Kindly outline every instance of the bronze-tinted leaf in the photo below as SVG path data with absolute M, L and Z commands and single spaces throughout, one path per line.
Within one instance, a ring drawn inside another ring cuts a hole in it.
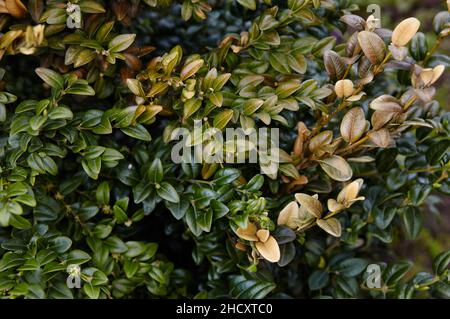
M 320 133 L 313 137 L 310 141 L 309 145 L 309 149 L 313 154 L 323 153 L 324 151 L 322 150 L 325 146 L 330 144 L 333 138 L 333 133 L 331 130 L 327 130 Z
M 361 107 L 356 107 L 351 109 L 347 112 L 343 118 L 341 123 L 340 128 L 341 135 L 346 142 L 351 143 L 355 142 L 355 141 L 359 140 L 364 133 L 366 128 L 366 123 L 364 111 Z
M 353 29 L 359 31 L 361 31 L 365 29 L 366 21 L 361 17 L 356 15 L 349 14 L 345 15 L 344 15 L 339 19 Z
M 16 18 L 20 18 L 24 16 L 27 12 L 27 9 L 23 3 L 19 0 L 6 0 L 5 3 L 6 8 L 9 14 Z
M 400 112 L 402 111 L 402 107 L 400 106 L 399 102 L 395 97 L 388 95 L 382 95 L 370 102 L 370 108 L 374 110 L 380 111 L 393 112 Z
M 354 32 L 350 37 L 347 42 L 346 49 L 347 56 L 352 57 L 353 57 L 360 53 L 361 49 L 361 48 L 358 42 L 358 32 Z
M 346 67 L 345 63 L 344 62 L 340 56 L 335 52 L 331 50 L 329 50 L 324 53 L 324 64 L 327 72 L 331 80 L 337 80 L 342 78 L 345 73 Z
M 370 62 L 364 55 L 358 62 L 358 76 L 361 78 L 363 78 L 367 76 L 371 69 L 372 64 Z
M 27 8 L 28 6 L 29 10 L 31 16 L 35 22 L 39 22 L 39 20 L 43 12 L 44 8 L 44 0 L 30 0 L 28 3 Z
M 385 128 L 382 129 L 368 132 L 368 134 L 369 140 L 379 147 L 381 148 L 385 148 L 389 146 L 391 142 L 391 137 L 389 132 L 390 131 Z
M 392 120 L 395 114 L 394 112 L 376 111 L 372 114 L 371 121 L 372 127 L 376 130 L 380 129 L 381 128 L 385 125 Z
M 365 55 L 369 60 L 373 64 L 377 64 L 383 61 L 386 53 L 386 46 L 384 42 L 376 33 L 368 31 L 362 31 L 358 33 L 358 41 Z

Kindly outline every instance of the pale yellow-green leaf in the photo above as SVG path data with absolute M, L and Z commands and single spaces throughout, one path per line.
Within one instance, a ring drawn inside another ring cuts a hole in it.
M 298 203 L 309 212 L 309 213 L 317 218 L 320 218 L 322 214 L 323 210 L 322 203 L 321 205 L 320 201 L 312 196 L 302 193 L 296 193 L 295 197 Z
M 322 168 L 327 174 L 329 176 L 333 179 L 337 181 L 347 181 L 351 179 L 353 172 L 350 166 L 347 161 L 343 158 L 336 155 L 332 156 L 319 161 L 319 163 Z
M 317 225 L 325 231 L 331 235 L 335 237 L 340 237 L 341 235 L 341 225 L 338 219 L 334 218 L 331 218 L 327 219 L 321 219 L 317 220 Z

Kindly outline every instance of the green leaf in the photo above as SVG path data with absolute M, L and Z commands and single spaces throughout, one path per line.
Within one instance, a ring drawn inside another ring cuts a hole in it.
M 214 118 L 213 122 L 213 126 L 221 130 L 226 127 L 229 122 L 232 118 L 234 112 L 232 111 L 234 110 L 226 109 L 217 114 Z
M 124 156 L 118 151 L 114 149 L 110 148 L 106 148 L 104 152 L 101 157 L 101 158 L 103 162 L 114 163 L 118 163 L 116 162 L 124 158 Z
M 69 87 L 66 91 L 67 94 L 79 95 L 88 96 L 92 96 L 96 95 L 94 90 L 88 83 L 83 80 L 78 80 L 78 81 Z M 85 64 L 91 61 L 90 60 L 86 60 L 84 64 Z
M 203 231 L 206 232 L 210 232 L 211 227 L 213 218 L 213 211 L 211 210 L 207 210 L 200 213 L 196 220 L 197 222 L 198 227 Z
M 300 81 L 291 80 L 289 81 L 283 82 L 279 83 L 279 84 L 276 90 L 276 94 L 277 94 L 279 98 L 283 99 L 288 97 L 294 93 L 301 88 L 301 84 Z
M 88 48 L 85 48 L 78 52 L 74 60 L 74 68 L 78 68 L 87 64 L 91 62 L 95 59 L 97 55 L 96 51 Z M 78 94 L 76 93 L 70 92 L 70 94 Z M 72 87 L 68 89 L 71 91 Z
M 139 269 L 139 263 L 128 259 L 126 261 L 125 259 L 124 267 L 125 275 L 128 277 L 126 278 L 131 278 L 136 274 Z
M 113 28 L 114 24 L 114 21 L 112 21 L 104 24 L 98 29 L 95 35 L 95 38 L 98 42 L 103 43 L 107 38 Z
M 201 235 L 202 231 L 198 225 L 197 222 L 197 212 L 195 207 L 189 207 L 186 212 L 186 222 L 188 226 L 190 231 L 197 237 Z
M 339 264 L 336 271 L 340 274 L 347 277 L 354 277 L 358 275 L 364 271 L 366 269 L 367 265 L 367 261 L 363 259 L 359 258 L 351 258 L 343 260 L 340 264 L 339 262 Z
M 269 61 L 271 65 L 276 71 L 281 73 L 284 74 L 290 74 L 290 68 L 287 59 L 286 55 L 281 53 L 269 53 Z
M 71 110 L 68 108 L 63 106 L 59 106 L 51 111 L 48 115 L 49 118 L 53 120 L 60 119 L 65 119 L 70 120 L 73 118 L 73 114 Z
M 261 299 L 267 296 L 276 286 L 274 283 L 263 279 L 264 278 L 258 278 L 253 279 L 244 277 L 244 276 L 233 276 L 230 283 L 231 288 L 230 294 L 233 298 L 242 299 Z
M 218 107 L 221 107 L 223 103 L 223 96 L 221 92 L 214 92 L 210 94 L 209 93 L 208 97 L 211 103 Z
M 278 226 L 272 234 L 273 236 L 280 245 L 292 242 L 296 239 L 296 235 L 294 231 L 291 229 L 285 226 Z
M 224 216 L 229 212 L 229 208 L 226 205 L 219 201 L 215 199 L 212 199 L 210 203 L 210 206 L 212 210 L 214 213 L 214 219 L 218 219 L 223 217 Z
M 100 288 L 98 287 L 93 286 L 91 283 L 85 283 L 83 286 L 83 291 L 87 294 L 90 299 L 98 299 L 98 298 L 100 294 Z
M 391 223 L 393 219 L 396 214 L 397 210 L 395 207 L 388 207 L 382 209 L 376 208 L 372 211 L 375 213 L 375 222 L 378 227 L 383 230 L 387 228 Z
M 106 148 L 102 146 L 88 146 L 85 150 L 84 155 L 84 159 L 89 160 L 95 159 L 101 156 L 104 152 Z
M 113 207 L 114 216 L 116 219 L 118 223 L 124 223 L 129 220 L 128 219 L 126 212 L 128 208 L 129 199 L 127 196 L 116 201 L 115 205 Z
M 109 43 L 108 47 L 110 52 L 121 52 L 127 49 L 134 42 L 136 35 L 137 34 L 122 34 L 124 35 L 119 35 L 113 38 Z
M 97 188 L 96 191 L 96 199 L 97 203 L 101 205 L 105 205 L 109 203 L 110 197 L 110 187 L 108 182 L 107 181 L 103 181 L 105 182 L 100 183 Z
M 111 123 L 109 119 L 105 117 L 104 116 L 101 120 L 100 124 L 99 124 L 95 127 L 92 130 L 93 133 L 98 134 L 111 134 L 112 132 L 112 127 Z
M 376 166 L 378 171 L 381 172 L 385 172 L 387 171 L 394 166 L 396 162 L 396 158 L 399 152 L 397 148 L 388 148 L 380 151 L 378 153 L 376 157 Z
M 240 4 L 246 8 L 252 10 L 256 10 L 256 0 L 237 0 L 239 4 Z
M 136 79 L 134 79 L 128 78 L 126 84 L 127 82 L 127 85 L 130 90 L 134 95 L 144 97 L 145 95 L 145 93 L 142 85 L 140 81 Z
M 395 286 L 400 280 L 402 278 L 407 274 L 412 267 L 414 265 L 410 262 L 400 262 L 402 263 L 397 263 L 386 268 L 383 273 L 383 280 L 385 284 L 386 285 L 390 287 L 391 286 Z
M 70 252 L 67 259 L 67 264 L 76 264 L 80 265 L 87 262 L 91 259 L 91 256 L 85 252 L 81 250 L 74 250 Z
M 21 255 L 11 252 L 6 252 L 2 257 L 0 260 L 0 272 L 3 272 L 11 268 L 16 267 L 23 264 L 25 260 Z
M 201 103 L 202 104 L 200 99 L 199 99 L 194 98 L 190 99 L 184 103 L 183 112 L 183 116 L 186 120 L 187 119 L 195 113 L 201 107 Z
M 64 80 L 63 76 L 62 76 L 56 72 L 50 69 L 40 67 L 35 70 L 35 71 L 40 78 L 51 87 L 61 90 L 64 86 Z
M 313 290 L 318 290 L 323 288 L 328 284 L 329 280 L 329 274 L 327 271 L 323 270 L 316 270 L 309 276 L 308 280 L 308 284 L 310 289 Z
M 28 156 L 27 161 L 27 165 L 28 163 L 29 167 L 40 173 L 48 172 L 52 175 L 57 175 L 58 169 L 58 168 L 54 160 L 50 157 L 44 153 L 33 153 Z
M 217 186 L 220 186 L 232 183 L 235 180 L 241 175 L 241 173 L 238 169 L 232 168 L 223 168 L 225 169 L 221 169 L 216 172 L 214 177 L 214 181 Z
M 263 186 L 264 182 L 264 176 L 260 174 L 256 174 L 258 175 L 253 176 L 244 187 L 245 189 L 253 192 L 259 190 Z
M 38 115 L 34 115 L 30 120 L 30 126 L 32 130 L 37 131 L 39 130 L 42 125 L 46 122 L 47 118 L 47 117 L 42 116 Z
M 98 157 L 97 158 L 89 160 L 83 159 L 82 162 L 82 166 L 84 170 L 88 176 L 95 180 L 97 179 L 101 169 L 101 159 L 102 158 Z
M 251 115 L 257 111 L 264 103 L 265 102 L 261 99 L 250 99 L 246 101 L 243 107 L 243 113 L 246 115 Z
M 198 70 L 203 66 L 204 62 L 204 60 L 200 59 L 195 59 L 185 63 L 185 64 L 181 70 L 180 75 L 180 79 L 183 81 L 189 78 L 197 73 Z
M 79 2 L 80 8 L 82 12 L 89 13 L 103 13 L 106 11 L 104 7 L 97 1 L 91 0 L 84 0 Z
M 72 240 L 68 237 L 64 236 L 59 236 L 52 240 L 52 249 L 53 249 L 60 254 L 66 252 L 70 248 L 72 244 Z
M 107 238 L 104 243 L 109 249 L 111 253 L 116 253 L 118 254 L 125 253 L 128 249 L 124 242 L 119 238 L 115 236 L 111 236 Z
M 32 226 L 30 222 L 31 221 L 29 221 L 23 217 L 15 214 L 10 214 L 9 219 L 9 224 L 15 228 L 20 229 L 27 229 L 31 227 Z
M 129 241 L 125 243 L 128 249 L 126 253 L 125 252 L 125 256 L 129 258 L 133 258 L 138 256 L 144 254 L 148 248 L 148 247 L 145 243 L 134 241 Z
M 425 201 L 432 189 L 431 185 L 417 183 L 417 184 L 412 186 L 408 191 L 408 198 L 410 202 L 412 205 L 417 207 L 421 205 Z
M 188 200 L 181 198 L 179 202 L 175 203 L 171 203 L 171 202 L 166 203 L 166 206 L 170 211 L 174 217 L 174 218 L 178 220 L 182 219 L 185 215 L 189 207 L 189 203 Z
M 417 207 L 409 206 L 403 209 L 403 220 L 406 232 L 409 237 L 409 238 L 413 239 L 417 237 L 421 229 L 422 223 L 422 222 L 419 209 Z
M 112 227 L 111 225 L 97 224 L 94 228 L 92 233 L 96 238 L 103 239 L 107 238 L 111 233 L 113 228 Z
M 23 265 L 16 270 L 23 271 L 34 271 L 39 269 L 40 267 L 39 263 L 34 259 L 27 259 Z
M 156 187 L 156 191 L 158 195 L 159 196 L 164 199 L 170 202 L 174 203 L 178 203 L 180 199 L 178 194 L 174 187 L 170 184 L 167 182 L 163 182 L 158 186 L 160 187 Z
M 134 202 L 137 204 L 143 202 L 150 194 L 154 188 L 152 184 L 149 182 L 144 180 L 140 182 L 133 188 L 133 190 Z
M 410 45 L 410 52 L 412 57 L 417 61 L 421 61 L 425 58 L 428 51 L 428 48 L 426 40 L 426 35 L 421 32 L 417 32 L 415 36 L 412 39 Z
M 446 140 L 443 140 L 433 144 L 430 146 L 426 153 L 427 158 L 429 162 L 429 165 L 437 165 L 441 159 L 445 154 L 448 154 L 450 146 L 450 139 Z
M 151 183 L 158 183 L 162 181 L 163 177 L 163 167 L 160 159 L 159 158 L 155 158 L 151 164 L 148 171 L 148 177 Z
M 144 126 L 140 124 L 135 125 L 137 126 L 133 126 L 122 128 L 121 129 L 122 132 L 131 137 L 148 142 L 151 141 L 151 137 L 150 133 L 146 130 Z
M 15 199 L 14 197 L 14 201 L 31 207 L 35 207 L 36 205 L 36 199 L 33 198 L 35 197 L 29 194 L 24 194 L 19 196 L 18 195 Z
M 433 264 L 433 270 L 436 274 L 440 276 L 444 274 L 448 267 L 450 263 L 450 250 L 448 250 L 441 253 L 435 257 Z
M 278 262 L 278 266 L 283 267 L 287 265 L 295 258 L 296 250 L 294 243 L 291 242 L 286 244 L 280 245 L 280 250 L 281 256 L 279 261 Z

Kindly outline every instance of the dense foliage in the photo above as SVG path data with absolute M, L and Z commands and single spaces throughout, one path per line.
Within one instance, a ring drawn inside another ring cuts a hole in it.
M 428 43 L 416 18 L 405 19 L 392 31 L 380 27 L 372 15 L 364 19 L 352 13 L 358 8 L 347 0 L 236 0 L 129 0 L 28 0 L 0 0 L 0 160 L 0 298 L 153 298 L 157 297 L 236 298 L 290 297 L 301 298 L 395 298 L 450 297 L 450 250 L 437 255 L 429 272 L 412 270 L 413 261 L 397 260 L 390 247 L 394 242 L 416 239 L 429 215 L 424 205 L 430 192 L 450 195 L 449 171 L 450 117 L 434 98 L 436 85 L 450 63 L 450 58 L 438 50 L 450 32 L 450 13 L 442 10 L 433 20 L 435 41 Z M 258 163 L 175 163 L 170 157 L 181 127 L 189 131 L 188 145 L 204 145 L 212 153 L 225 149 L 227 157 L 250 156 L 252 145 L 241 142 L 220 144 L 206 129 L 224 130 L 231 127 L 280 129 L 280 144 L 268 156 L 258 156 Z M 367 265 L 381 267 L 380 285 L 369 285 Z M 68 287 L 66 279 L 81 274 L 81 289 Z M 193 134 L 196 119 L 203 124 L 202 134 Z

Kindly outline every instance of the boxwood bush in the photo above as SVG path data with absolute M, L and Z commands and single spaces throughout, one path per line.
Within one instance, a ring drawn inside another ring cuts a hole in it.
M 426 205 L 428 195 L 440 193 L 442 199 L 450 193 L 449 172 L 450 116 L 433 97 L 450 61 L 441 48 L 450 31 L 450 14 L 444 5 L 432 21 L 420 21 L 413 17 L 398 22 L 393 30 L 383 28 L 374 16 L 356 16 L 357 6 L 348 0 L 181 0 L 71 0 L 0 0 L 0 245 L 0 298 L 407 298 L 450 297 L 449 271 L 450 250 L 437 254 L 428 270 L 396 256 L 393 247 L 399 242 L 416 238 L 423 227 L 422 222 L 434 217 Z M 270 142 L 270 151 L 253 162 L 248 160 L 255 146 L 239 138 L 223 144 L 206 131 L 224 131 L 228 128 L 279 130 L 279 143 Z M 174 136 L 184 128 L 189 146 L 203 146 L 212 153 L 224 150 L 228 158 L 244 157 L 242 162 L 173 161 L 173 150 L 179 141 Z M 434 35 L 424 35 L 426 25 L 432 25 Z M 194 134 L 195 124 L 202 123 L 200 134 Z

